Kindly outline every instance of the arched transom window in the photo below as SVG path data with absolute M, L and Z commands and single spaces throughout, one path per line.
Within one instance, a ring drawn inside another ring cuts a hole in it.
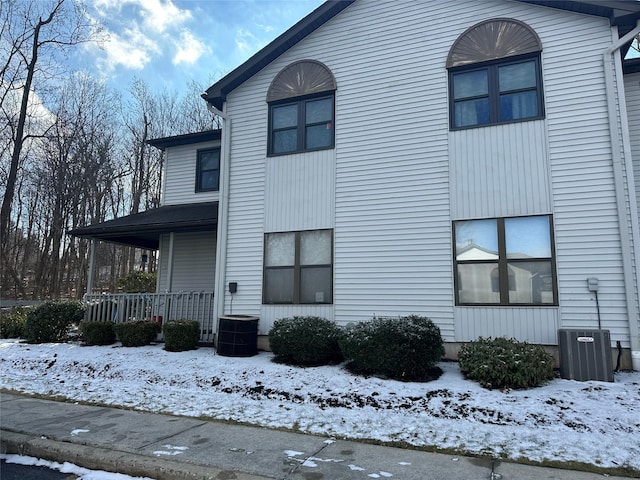
M 543 106 L 540 61 L 541 43 L 539 38 L 531 28 L 522 22 L 511 19 L 495 19 L 482 22 L 468 29 L 456 40 L 449 53 L 447 60 L 449 75 L 451 128 L 456 129 L 474 127 L 543 118 Z
M 267 95 L 267 100 L 269 107 L 269 130 L 268 151 L 269 155 L 278 155 L 331 148 L 334 146 L 334 93 L 336 89 L 335 78 L 329 69 L 320 62 L 312 60 L 302 60 L 289 65 L 279 72 L 270 85 Z

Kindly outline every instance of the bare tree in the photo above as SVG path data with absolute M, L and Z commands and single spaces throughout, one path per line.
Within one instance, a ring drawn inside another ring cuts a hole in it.
M 25 142 L 37 133 L 28 128 L 30 110 L 40 82 L 45 83 L 59 74 L 57 61 L 70 47 L 89 40 L 91 31 L 90 25 L 79 5 L 71 0 L 9 0 L 1 2 L 0 11 L 0 57 L 5 62 L 0 65 L 0 109 L 3 129 L 2 134 L 5 139 L 3 149 L 10 154 L 9 163 L 4 180 L 5 188 L 0 214 L 0 236 L 2 240 L 2 260 L 6 267 L 9 247 L 8 239 L 13 204 Z

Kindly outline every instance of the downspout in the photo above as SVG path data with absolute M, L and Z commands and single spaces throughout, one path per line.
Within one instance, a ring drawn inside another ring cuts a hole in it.
M 621 104 L 624 99 L 624 86 L 619 74 L 614 77 L 615 65 L 621 65 L 620 48 L 640 33 L 640 21 L 638 21 L 636 27 L 624 36 L 616 41 L 603 52 L 603 60 L 609 121 L 612 149 L 612 158 L 616 198 L 618 218 L 620 229 L 623 266 L 623 272 L 631 348 L 633 352 L 640 351 L 640 335 L 635 300 L 640 297 L 640 285 L 634 285 L 632 257 L 636 262 L 640 262 L 640 230 L 637 217 L 634 213 L 637 209 L 635 196 L 629 195 L 629 199 L 631 211 L 631 228 L 629 228 L 627 214 L 627 201 L 625 187 L 625 173 L 630 180 L 629 174 L 632 170 L 630 144 L 628 129 L 620 128 L 618 121 L 618 115 L 616 105 L 616 85 L 618 89 L 618 98 L 621 102 L 620 108 L 622 125 L 628 125 L 625 110 L 626 106 Z M 630 238 L 635 239 L 631 246 Z M 622 137 L 622 146 L 619 144 Z
M 87 281 L 87 288 L 86 295 L 91 295 L 93 291 L 94 280 L 95 274 L 95 266 L 96 248 L 96 244 L 97 240 L 93 239 L 90 239 L 90 252 L 89 269 Z
M 229 198 L 230 166 L 231 118 L 207 101 L 207 106 L 208 110 L 223 119 L 223 133 L 221 151 L 221 162 L 220 171 L 221 183 L 219 191 L 217 240 L 213 304 L 216 339 L 217 344 L 217 338 L 218 318 L 224 314 L 224 310 L 226 289 L 225 285 L 226 281 L 226 268 L 228 225 Z

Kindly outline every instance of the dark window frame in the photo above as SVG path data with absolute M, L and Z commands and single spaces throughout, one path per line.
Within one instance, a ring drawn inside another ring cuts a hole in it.
M 262 295 L 262 304 L 267 305 L 329 305 L 333 304 L 333 298 L 334 294 L 333 289 L 334 251 L 334 233 L 333 229 L 316 229 L 312 230 L 289 231 L 283 232 L 269 232 L 264 234 L 263 245 L 263 272 Z M 313 269 L 315 268 L 330 268 L 330 286 L 329 284 L 330 297 L 329 301 L 321 302 L 300 302 L 301 280 L 301 271 L 304 269 Z M 331 236 L 331 243 L 330 248 L 331 260 L 331 264 L 323 264 L 303 265 L 300 263 L 301 243 L 301 234 L 309 232 L 330 232 Z M 294 234 L 295 238 L 294 247 L 295 251 L 294 256 L 294 266 L 266 266 L 267 246 L 267 238 L 269 234 L 285 233 Z M 267 302 L 267 271 L 274 270 L 291 269 L 292 267 L 294 271 L 293 276 L 293 302 Z
M 200 149 L 196 151 L 196 165 L 195 188 L 196 193 L 206 192 L 210 192 L 219 191 L 220 171 L 221 151 L 221 147 L 216 147 L 212 148 Z M 216 186 L 212 188 L 202 188 L 202 176 L 204 172 L 218 171 L 218 181 Z M 212 152 L 218 152 L 218 157 L 217 168 L 213 169 L 209 169 L 203 170 L 202 166 L 203 160 L 202 156 L 205 154 Z
M 335 91 L 324 91 L 319 93 L 297 97 L 288 98 L 268 103 L 268 137 L 267 156 L 271 157 L 313 151 L 319 151 L 335 148 Z M 330 122 L 332 126 L 331 145 L 313 148 L 306 148 L 306 128 L 329 123 L 325 121 L 307 124 L 306 121 L 306 104 L 313 101 L 331 98 L 332 112 Z M 289 127 L 278 129 L 273 129 L 273 113 L 275 108 L 290 105 L 297 105 L 297 122 L 295 127 Z M 283 152 L 274 152 L 274 132 L 289 130 L 296 128 L 296 149 Z
M 453 257 L 455 305 L 460 306 L 483 307 L 559 307 L 554 230 L 553 216 L 549 214 L 543 215 L 531 215 L 515 217 L 492 217 L 487 220 L 496 220 L 498 244 L 498 260 L 457 260 L 456 243 L 456 224 L 472 220 L 484 220 L 486 219 L 471 219 L 457 220 L 452 222 Z M 513 218 L 531 218 L 533 217 L 547 217 L 549 224 L 549 236 L 551 257 L 507 258 L 505 220 Z M 553 303 L 513 303 L 509 301 L 509 292 L 512 287 L 512 277 L 509 273 L 509 264 L 536 262 L 549 262 L 551 267 Z M 459 298 L 459 289 L 461 282 L 458 265 L 494 265 L 498 268 L 500 300 L 498 303 L 472 302 L 461 302 Z
M 449 97 L 450 129 L 454 131 L 476 128 L 544 119 L 545 115 L 540 52 L 502 58 L 491 61 L 456 67 L 451 67 L 448 72 L 449 90 Z M 534 90 L 537 94 L 537 115 L 523 118 L 504 120 L 500 119 L 500 102 L 501 94 L 525 92 Z M 533 60 L 535 63 L 536 87 L 512 90 L 500 93 L 498 69 L 502 67 L 527 62 Z M 489 122 L 470 125 L 456 126 L 455 109 L 456 103 L 481 98 L 488 98 L 489 104 Z M 487 95 L 482 95 L 460 99 L 455 99 L 454 78 L 457 74 L 473 72 L 474 71 L 487 71 L 488 90 Z

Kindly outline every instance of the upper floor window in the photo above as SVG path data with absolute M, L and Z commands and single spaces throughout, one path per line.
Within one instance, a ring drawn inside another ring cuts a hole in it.
M 195 191 L 198 192 L 215 191 L 219 190 L 220 156 L 220 149 L 215 149 L 199 150 L 197 153 L 196 176 L 196 184 Z
M 276 76 L 269 89 L 267 97 L 269 108 L 269 126 L 268 155 L 277 155 L 330 148 L 334 147 L 334 92 L 336 88 L 335 79 L 327 67 L 317 61 L 305 60 L 290 64 Z
M 498 218 L 458 221 L 454 222 L 454 254 L 456 293 L 456 305 L 557 305 L 557 289 L 555 275 L 555 257 L 553 248 L 552 219 L 548 214 L 539 216 Z
M 544 117 L 540 60 L 541 43 L 535 32 L 522 22 L 506 19 L 498 19 L 481 23 L 469 29 L 461 35 L 451 49 L 447 62 L 449 72 L 450 120 L 452 129 L 465 128 L 527 120 Z

